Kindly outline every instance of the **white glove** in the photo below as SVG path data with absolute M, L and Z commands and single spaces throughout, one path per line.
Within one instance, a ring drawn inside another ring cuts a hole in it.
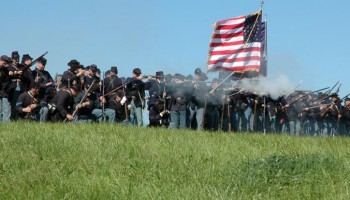
M 125 105 L 124 104 L 126 101 L 127 100 L 125 96 L 124 95 L 121 101 L 121 105 Z

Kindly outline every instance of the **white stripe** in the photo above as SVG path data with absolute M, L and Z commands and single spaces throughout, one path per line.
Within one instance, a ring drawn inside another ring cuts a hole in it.
M 243 41 L 244 37 L 243 39 L 243 36 L 237 36 L 239 37 L 227 38 L 216 38 L 212 39 L 211 43 L 217 43 L 232 42 Z
M 215 24 L 218 26 L 229 25 L 241 24 L 245 22 L 245 18 L 240 18 L 242 19 L 235 19 L 229 20 L 219 21 Z
M 239 28 L 226 30 L 221 30 L 223 29 L 219 30 L 215 30 L 215 34 L 229 34 L 242 32 L 244 28 L 242 27 Z
M 222 59 L 230 59 L 241 58 L 246 57 L 257 56 L 261 57 L 261 52 L 259 51 L 254 51 L 250 52 L 247 52 L 235 54 L 225 55 L 214 55 L 209 57 L 209 61 L 214 61 Z
M 239 45 L 225 46 L 211 47 L 210 46 L 209 51 L 219 51 L 230 50 L 234 50 L 246 48 L 253 47 L 260 47 L 261 49 L 261 43 L 259 42 L 255 42 L 251 43 L 247 43 L 246 45 L 244 44 Z

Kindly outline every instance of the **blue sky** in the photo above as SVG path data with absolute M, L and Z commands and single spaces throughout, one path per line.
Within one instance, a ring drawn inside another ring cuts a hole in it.
M 258 11 L 260 7 L 260 1 L 252 0 L 221 0 L 217 1 L 201 0 L 181 0 L 173 1 L 149 0 L 145 1 L 137 0 L 132 1 L 122 0 L 89 0 L 81 1 L 65 0 L 55 1 L 33 0 L 27 2 L 20 0 L 2 1 L 2 21 L 0 54 L 10 55 L 13 50 L 19 51 L 20 55 L 28 53 L 34 58 L 48 50 L 48 63 L 46 68 L 53 76 L 66 70 L 69 60 L 76 59 L 86 66 L 92 64 L 97 64 L 102 71 L 106 71 L 113 65 L 118 66 L 120 76 L 130 76 L 133 68 L 138 67 L 142 69 L 143 74 L 153 74 L 157 71 L 162 70 L 166 73 L 174 74 L 179 72 L 185 75 L 193 74 L 195 68 L 200 67 L 205 71 L 208 53 L 208 47 L 213 28 L 212 24 L 218 20 L 244 15 Z M 334 85 L 338 80 L 343 84 L 339 94 L 344 95 L 350 92 L 348 54 L 347 47 L 350 42 L 346 37 L 350 34 L 350 29 L 347 21 L 350 17 L 348 10 L 350 2 L 345 0 L 329 1 L 320 0 L 292 1 L 271 0 L 265 2 L 263 12 L 268 17 L 268 52 L 269 60 L 268 77 L 272 79 L 281 75 L 287 75 L 291 82 L 297 85 L 299 81 L 304 80 L 300 88 L 313 90 Z

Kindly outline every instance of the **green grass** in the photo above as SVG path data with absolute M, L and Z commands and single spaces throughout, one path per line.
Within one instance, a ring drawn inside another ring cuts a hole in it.
M 0 124 L 0 199 L 350 199 L 350 138 L 293 137 L 282 135 L 233 134 L 141 128 L 92 124 L 86 125 L 19 123 Z

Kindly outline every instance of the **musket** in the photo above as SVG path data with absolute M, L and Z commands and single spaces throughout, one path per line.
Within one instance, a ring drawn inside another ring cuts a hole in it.
M 227 107 L 228 121 L 228 132 L 232 131 L 231 130 L 231 119 L 230 108 L 230 104 L 228 103 L 230 103 L 227 97 L 226 99 L 227 103 Z
M 34 94 L 30 94 L 32 93 L 29 91 L 28 92 L 31 97 L 31 101 L 29 105 L 29 106 L 33 104 L 38 104 L 38 100 L 36 99 Z M 30 117 L 33 111 L 33 108 L 30 113 L 29 111 L 26 115 L 25 118 L 26 119 L 30 119 Z M 35 89 L 39 88 L 37 86 L 36 85 Z
M 125 121 L 128 120 L 128 113 L 127 102 L 124 102 L 124 107 L 125 117 Z M 123 95 L 126 96 L 125 89 L 125 87 L 121 87 L 123 88 Z
M 240 90 L 239 91 L 232 94 L 228 95 L 228 97 L 234 96 L 247 90 L 242 89 Z
M 27 70 L 32 66 L 35 64 L 41 59 L 49 52 L 47 50 L 46 52 L 34 60 L 32 62 L 30 65 L 26 66 L 22 69 L 23 72 Z
M 338 94 L 340 90 L 340 88 L 342 84 L 340 83 L 335 93 Z
M 257 131 L 257 101 L 259 100 L 255 99 L 254 100 L 254 107 L 253 114 L 254 112 L 253 119 L 253 130 L 256 131 Z M 256 96 L 255 98 L 257 98 Z
M 285 99 L 291 95 L 302 83 L 302 80 L 300 80 L 298 85 L 294 88 L 294 90 L 289 93 L 289 94 L 284 97 Z
M 120 89 L 120 88 L 124 88 L 124 86 L 128 83 L 125 83 L 120 86 L 112 90 L 106 94 L 103 95 L 102 97 L 103 97 L 107 96 Z
M 202 130 L 204 130 L 205 121 L 205 119 L 206 121 L 205 116 L 207 105 L 207 98 L 205 98 L 205 102 L 203 111 L 202 120 L 202 124 L 200 125 Z
M 327 105 L 327 109 L 326 107 L 323 111 L 320 112 L 321 117 L 322 116 L 326 113 L 328 109 L 332 107 L 332 106 L 336 104 L 333 102 L 331 102 L 330 105 Z M 350 93 L 348 93 L 348 94 L 343 97 L 343 98 L 338 101 L 341 102 L 350 95 Z
M 102 76 L 102 80 L 99 80 L 103 82 L 102 83 L 100 86 L 100 88 L 101 86 L 100 91 L 102 91 L 102 95 L 103 97 L 105 92 L 104 83 L 104 75 L 105 75 L 103 71 Z M 104 102 L 100 102 L 102 103 L 102 120 L 104 123 L 105 119 L 105 104 Z
M 225 105 L 226 95 L 225 95 L 223 100 L 222 103 L 222 111 L 221 115 L 220 122 L 221 129 L 223 129 L 223 121 L 225 110 Z
M 320 104 L 319 104 L 315 106 L 307 107 L 303 108 L 303 110 L 306 110 L 304 111 L 311 109 L 320 107 Z M 322 105 L 327 106 L 331 104 L 332 103 L 327 103 L 329 104 L 324 104 Z
M 296 99 L 288 103 L 284 106 L 281 107 L 283 108 L 287 107 L 296 102 L 300 100 L 301 99 L 302 99 L 310 94 L 322 91 L 323 90 L 330 88 L 328 86 L 327 88 L 323 88 L 318 90 L 312 91 L 305 94 L 300 97 L 299 97 Z
M 263 96 L 264 109 L 263 110 L 263 132 L 265 136 L 266 133 L 266 98 L 267 97 Z
M 87 97 L 89 93 L 92 88 L 92 87 L 95 83 L 96 79 L 94 79 L 88 89 L 85 93 L 83 97 L 79 103 L 78 105 L 81 105 L 85 100 Z M 77 113 L 79 109 L 80 108 L 76 108 L 73 113 L 72 115 L 73 119 L 74 117 Z
M 331 89 L 325 92 L 325 94 L 330 94 L 333 89 L 339 84 L 339 80 Z

